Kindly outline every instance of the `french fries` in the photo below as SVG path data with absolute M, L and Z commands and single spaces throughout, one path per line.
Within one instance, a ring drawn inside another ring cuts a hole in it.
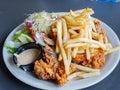
M 76 17 L 77 15 L 71 10 L 70 9 L 70 14 L 71 16 Z
M 98 76 L 100 75 L 100 72 L 98 70 L 97 72 L 85 73 L 76 75 L 79 76 L 77 77 L 84 79 L 84 78 L 88 78 Z
M 67 80 L 71 80 L 79 75 L 84 74 L 86 73 L 84 72 L 79 72 L 81 71 L 77 72 L 76 72 L 68 76 Z
M 71 80 L 76 77 L 80 78 L 81 79 L 93 77 L 101 75 L 100 74 L 100 72 L 99 71 L 95 72 L 86 73 L 84 72 L 78 71 L 80 72 L 76 72 L 74 73 L 69 76 L 68 76 L 67 80 Z
M 56 39 L 56 50 L 55 48 L 56 52 L 57 53 L 61 52 L 59 50 L 58 41 Z
M 81 70 L 74 73 L 69 76 L 68 76 L 67 80 L 71 80 L 76 77 L 77 77 L 81 79 L 93 77 L 101 75 L 100 74 L 100 70 L 98 69 L 94 69 L 90 68 L 80 65 L 79 65 L 72 63 L 72 65 L 73 65 L 79 70 Z
M 77 53 L 80 54 L 85 53 L 85 51 L 83 50 L 78 50 Z
M 77 32 L 76 32 L 71 29 L 70 28 L 69 33 L 75 35 L 73 34 L 77 34 Z
M 85 72 L 99 72 L 101 70 L 97 69 L 94 69 L 80 65 L 73 63 L 71 64 L 76 67 L 78 69 Z
M 58 54 L 58 59 L 59 61 L 63 61 L 65 69 L 65 71 L 68 76 L 68 80 L 70 80 L 75 77 L 84 78 L 86 78 L 100 75 L 100 71 L 99 69 L 95 69 L 87 67 L 73 63 L 71 63 L 71 62 L 74 57 L 75 59 L 77 54 L 85 54 L 87 60 L 90 60 L 93 55 L 95 51 L 96 50 L 100 49 L 104 50 L 105 54 L 105 55 L 117 50 L 120 49 L 120 46 L 113 49 L 112 50 L 112 45 L 109 43 L 108 42 L 107 37 L 105 37 L 101 34 L 100 34 L 96 28 L 94 23 L 95 19 L 90 16 L 95 12 L 91 9 L 84 9 L 82 10 L 73 11 L 71 9 L 69 13 L 65 13 L 59 14 L 60 18 L 54 23 L 55 27 L 52 29 L 54 33 L 57 37 L 56 46 L 56 51 L 59 55 Z M 74 73 L 70 75 L 70 66 L 71 64 L 76 67 L 79 71 Z M 105 42 L 104 40 L 105 38 Z
M 62 42 L 63 44 L 62 39 L 62 21 L 60 20 L 58 21 L 57 22 L 57 38 L 60 52 L 62 56 L 65 68 L 65 69 L 66 74 L 69 74 L 70 73 L 69 68 L 69 67 L 66 54 L 65 51 L 64 47 L 63 49 L 63 45 Z
M 88 46 L 87 46 L 86 50 L 86 54 L 87 60 L 90 60 L 90 52 Z
M 72 56 L 74 58 L 75 58 L 78 50 L 78 47 L 76 47 L 73 49 Z
M 108 51 L 103 54 L 106 55 L 113 52 L 120 50 L 120 46 L 116 46 L 118 47 L 113 48 Z
M 99 42 L 104 43 L 103 40 L 103 36 L 101 35 L 99 35 L 99 39 L 98 37 Z
M 104 50 L 106 50 L 106 46 L 103 44 L 95 40 L 92 40 L 84 38 L 79 38 L 75 39 L 71 39 L 66 42 L 66 44 L 70 44 L 73 43 L 71 44 L 79 42 L 78 43 L 80 42 L 81 44 L 81 42 L 94 44 L 97 45 Z
M 68 63 L 70 66 L 72 58 L 71 53 L 71 48 L 69 48 L 67 49 L 68 53 L 67 51 L 68 57 Z
M 63 55 L 59 54 L 58 59 L 58 61 L 62 61 L 62 56 Z
M 67 45 L 66 44 L 66 48 L 75 47 L 79 47 L 88 45 L 85 43 L 72 43 Z
M 63 42 L 66 42 L 67 40 L 68 35 L 67 32 L 67 25 L 65 20 L 63 19 L 62 18 L 62 22 L 63 30 L 62 28 L 63 32 Z

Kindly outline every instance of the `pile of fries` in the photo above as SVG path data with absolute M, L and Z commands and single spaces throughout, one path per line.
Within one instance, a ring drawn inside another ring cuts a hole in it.
M 73 63 L 71 63 L 73 57 L 74 59 L 78 53 L 83 54 L 81 53 L 85 53 L 86 55 L 87 60 L 89 60 L 91 56 L 91 52 L 95 49 L 101 48 L 100 49 L 104 50 L 105 54 L 109 54 L 107 53 L 114 51 L 112 50 L 112 46 L 108 41 L 106 36 L 104 37 L 105 39 L 105 41 L 103 41 L 103 36 L 97 33 L 96 34 L 96 29 L 94 23 L 94 22 L 96 19 L 91 17 L 92 14 L 94 14 L 94 11 L 92 9 L 88 8 L 86 9 L 75 11 L 70 10 L 70 12 L 69 13 L 65 13 L 60 15 L 60 18 L 57 19 L 53 25 L 52 29 L 53 33 L 56 37 L 56 51 L 58 54 L 59 55 L 58 58 L 59 61 L 63 60 L 65 68 L 65 72 L 70 76 L 68 78 L 68 80 L 72 79 L 72 78 L 77 76 L 81 78 L 85 78 L 99 75 L 100 74 L 100 70 L 98 69 L 94 69 L 80 65 Z M 74 73 L 71 75 L 69 75 L 70 73 L 70 64 L 74 65 L 79 71 Z M 94 36 L 98 38 L 98 40 L 94 40 L 93 38 Z

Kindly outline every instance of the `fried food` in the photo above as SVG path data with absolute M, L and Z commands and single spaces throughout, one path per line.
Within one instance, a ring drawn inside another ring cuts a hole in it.
M 87 78 L 96 76 L 100 75 L 100 71 L 102 67 L 103 67 L 105 63 L 105 59 L 104 55 L 119 49 L 120 47 L 119 47 L 115 49 L 112 49 L 112 45 L 108 42 L 106 34 L 99 20 L 96 19 L 91 17 L 91 16 L 94 12 L 93 10 L 88 8 L 89 9 L 85 9 L 78 11 L 72 11 L 72 9 L 69 13 L 59 14 L 55 14 L 58 15 L 56 19 L 51 25 L 51 29 L 52 33 L 50 39 L 51 37 L 52 41 L 51 40 L 48 40 L 50 44 L 49 44 L 44 47 L 43 58 L 35 62 L 34 69 L 35 72 L 38 77 L 45 80 L 50 80 L 55 81 L 58 85 L 62 86 L 63 85 L 68 81 L 66 80 L 70 80 L 75 77 L 83 78 Z M 54 45 L 50 43 L 53 41 Z
M 77 54 L 75 58 L 72 59 L 72 62 L 82 65 L 88 67 L 96 69 L 101 69 L 103 66 L 105 62 L 104 55 L 104 51 L 101 49 L 99 49 L 95 52 L 93 53 L 95 53 L 93 57 L 92 55 L 91 57 L 88 61 L 85 54 Z
M 55 80 L 53 81 L 57 82 L 57 84 L 61 86 L 65 84 L 67 82 L 67 78 L 68 76 L 65 72 L 64 65 L 62 61 L 60 63 L 57 59 L 57 58 L 51 55 L 50 55 L 46 52 L 44 52 L 43 57 L 43 59 L 41 59 L 35 62 L 34 69 L 35 72 L 38 77 L 45 80 Z M 77 69 L 72 65 L 70 65 L 70 71 L 71 73 L 75 71 Z M 53 52 L 52 48 L 51 48 L 47 46 L 44 48 L 47 49 L 49 51 Z

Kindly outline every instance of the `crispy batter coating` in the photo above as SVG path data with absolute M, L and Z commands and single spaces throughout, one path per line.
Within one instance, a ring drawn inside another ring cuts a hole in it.
M 55 80 L 53 81 L 57 82 L 57 84 L 61 86 L 65 84 L 67 81 L 67 73 L 66 75 L 64 65 L 62 61 L 60 62 L 54 57 L 53 56 L 48 54 L 48 53 L 45 52 L 43 57 L 44 57 L 45 60 L 41 59 L 35 62 L 34 69 L 35 72 L 38 77 L 45 80 Z M 70 69 L 71 73 L 75 71 L 76 69 L 74 66 L 70 65 Z
M 94 21 L 95 26 L 97 33 L 101 34 L 103 36 L 103 40 L 105 44 L 106 38 L 106 34 L 104 30 L 99 21 Z M 96 40 L 98 39 L 95 39 L 95 36 L 94 39 Z
M 98 51 L 97 49 L 95 53 L 94 51 L 94 56 L 91 56 L 90 60 L 87 60 L 86 55 L 84 54 L 77 54 L 76 58 L 73 58 L 72 62 L 85 66 L 96 69 L 101 69 L 103 66 L 105 62 L 104 55 L 104 51 L 102 49 L 98 49 Z
M 77 54 L 75 58 L 73 58 L 72 62 L 85 66 L 96 69 L 101 69 L 103 66 L 105 62 L 104 57 L 104 50 L 100 49 L 96 49 L 94 52 L 94 53 L 91 54 L 91 56 L 90 60 L 87 60 L 85 52 L 84 54 Z M 100 34 L 101 36 L 102 34 L 104 44 L 106 41 L 106 34 L 99 21 L 95 20 L 97 21 L 94 21 L 95 26 L 96 30 L 96 33 Z M 91 37 L 95 40 L 98 40 L 98 38 L 96 37 Z

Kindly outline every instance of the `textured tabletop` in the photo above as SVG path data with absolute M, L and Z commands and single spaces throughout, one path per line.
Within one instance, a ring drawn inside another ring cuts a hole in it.
M 29 14 L 35 12 L 39 12 L 43 10 L 50 12 L 63 11 L 69 11 L 70 9 L 74 10 L 78 9 L 87 8 L 87 7 L 92 8 L 95 12 L 94 17 L 95 17 L 101 20 L 111 27 L 116 33 L 120 39 L 120 4 L 118 3 L 114 3 L 110 2 L 110 3 L 101 2 L 97 2 L 89 0 L 0 0 L 0 90 L 39 90 L 39 89 L 32 87 L 20 81 L 11 74 L 6 67 L 3 60 L 2 54 L 2 50 L 3 44 L 5 39 L 12 30 L 17 26 L 22 23 L 27 16 L 27 14 Z M 90 87 L 83 89 L 84 90 L 120 90 L 120 63 L 119 63 L 113 72 L 106 78 L 100 82 Z

